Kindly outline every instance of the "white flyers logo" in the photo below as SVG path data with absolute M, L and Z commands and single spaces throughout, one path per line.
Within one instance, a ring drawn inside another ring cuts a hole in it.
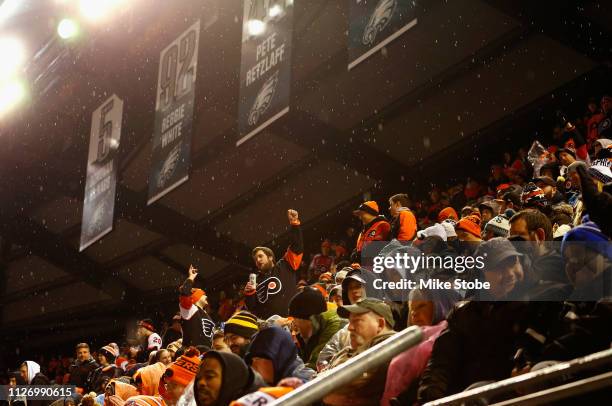
M 269 277 L 263 281 L 258 284 L 256 289 L 257 293 L 258 301 L 261 303 L 266 303 L 270 295 L 274 295 L 278 293 L 282 290 L 282 285 L 280 280 L 276 277 Z
M 215 324 L 211 320 L 203 318 L 202 320 L 202 324 L 203 332 L 206 337 L 211 338 L 213 335 L 213 331 L 215 327 Z
M 395 13 L 397 6 L 397 0 L 380 0 L 371 16 L 369 21 L 364 30 L 364 33 L 362 39 L 362 43 L 367 46 L 371 46 L 374 44 L 377 34 L 385 29 Z

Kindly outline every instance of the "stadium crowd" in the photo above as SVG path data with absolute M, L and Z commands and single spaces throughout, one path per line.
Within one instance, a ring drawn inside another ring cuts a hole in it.
M 474 177 L 461 184 L 432 189 L 427 200 L 412 200 L 407 193 L 389 194 L 389 218 L 384 216 L 378 201 L 365 201 L 354 212 L 364 226 L 354 241 L 347 241 L 353 230 L 336 241 L 323 240 L 320 251 L 303 267 L 304 251 L 298 211 L 287 210 L 291 239 L 288 249 L 279 257 L 268 247 L 254 247 L 251 255 L 257 270 L 234 297 L 227 294 L 212 312 L 206 292 L 194 286 L 199 271 L 192 266 L 177 292 L 178 312 L 163 332 L 152 319 L 139 320 L 136 330 L 140 345 L 107 344 L 94 349 L 87 343 L 76 344 L 74 357 L 52 358 L 44 367 L 29 359 L 11 373 L 11 384 L 70 384 L 76 386 L 79 394 L 52 403 L 94 406 L 254 405 L 280 397 L 321 374 L 342 367 L 343 363 L 411 325 L 421 327 L 424 338 L 420 344 L 396 356 L 386 365 L 368 371 L 345 387 L 338 387 L 321 401 L 328 405 L 397 405 L 420 404 L 487 383 L 526 373 L 550 364 L 610 348 L 612 337 L 611 275 L 612 271 L 612 193 L 612 97 L 604 96 L 599 103 L 590 100 L 586 115 L 571 123 L 562 115 L 548 147 L 536 142 L 528 149 L 504 153 L 502 161 L 493 165 L 486 182 Z M 488 267 L 470 277 L 488 281 L 492 289 L 486 292 L 422 289 L 412 289 L 404 300 L 392 300 L 371 289 L 372 269 L 361 253 L 376 241 L 384 242 L 386 256 L 399 251 L 438 257 L 487 254 Z M 9 402 L 46 405 L 52 402 L 15 399 Z

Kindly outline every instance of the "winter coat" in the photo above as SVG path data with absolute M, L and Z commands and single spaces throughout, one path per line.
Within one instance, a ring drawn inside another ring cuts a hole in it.
M 88 379 L 88 389 L 99 394 L 104 393 L 104 389 L 109 381 L 114 378 L 121 376 L 121 369 L 114 365 L 115 364 L 111 364 L 105 367 L 101 366 L 94 370 Z
M 367 405 L 378 405 L 384 390 L 388 365 L 385 364 L 373 370 L 366 371 L 358 378 L 327 395 L 323 400 L 326 405 L 358 405 L 362 406 Z M 352 357 L 378 344 L 392 336 L 395 332 L 391 331 L 382 333 L 377 336 L 365 347 L 356 351 L 349 350 L 340 355 L 332 361 L 332 365 L 338 366 Z
M 69 370 L 70 378 L 69 383 L 77 387 L 84 389 L 84 393 L 88 391 L 86 387 L 88 377 L 93 371 L 99 367 L 93 358 L 81 362 L 77 360 L 71 365 Z
M 317 367 L 320 365 L 327 366 L 333 357 L 340 351 L 350 345 L 350 334 L 348 330 L 348 324 L 342 328 L 335 333 L 329 341 L 328 341 L 320 352 L 316 363 Z
M 277 326 L 273 326 L 261 330 L 253 336 L 245 358 L 246 363 L 250 366 L 254 357 L 264 358 L 272 361 L 274 369 L 274 382 L 267 382 L 267 384 L 272 385 L 278 384 L 280 380 L 291 377 L 298 378 L 305 382 L 310 380 L 315 376 L 315 371 L 304 364 L 302 360 L 298 355 L 298 351 L 289 332 Z
M 406 390 L 418 380 L 425 369 L 430 358 L 434 343 L 441 333 L 447 326 L 447 322 L 444 320 L 435 325 L 422 327 L 423 339 L 421 343 L 398 355 L 392 359 L 389 365 L 383 398 L 381 400 L 381 405 L 385 406 L 389 405 L 390 399 L 399 395 Z
M 521 341 L 532 332 L 547 336 L 555 323 L 553 315 L 558 314 L 561 302 L 545 301 L 567 294 L 567 285 L 561 284 L 534 285 L 523 297 L 516 297 L 514 301 L 503 302 L 469 301 L 458 304 L 449 314 L 447 318 L 448 325 L 435 342 L 430 360 L 420 382 L 418 392 L 418 400 L 423 403 L 462 391 L 468 386 L 478 381 L 497 380 L 508 378 L 514 366 L 513 358 Z M 533 300 L 529 303 L 527 296 Z
M 334 309 L 309 317 L 313 327 L 313 332 L 310 338 L 306 341 L 298 334 L 297 338 L 299 345 L 299 353 L 301 357 L 305 362 L 307 367 L 316 370 L 317 366 L 317 360 L 320 352 L 337 331 L 341 329 L 347 322 L 343 319 L 339 317 L 336 310 Z
M 356 243 L 356 247 L 351 256 L 352 262 L 361 262 L 361 253 L 370 242 L 375 241 L 387 241 L 390 236 L 391 226 L 384 216 L 380 215 L 373 219 L 370 223 L 364 225 L 362 230 L 359 235 Z

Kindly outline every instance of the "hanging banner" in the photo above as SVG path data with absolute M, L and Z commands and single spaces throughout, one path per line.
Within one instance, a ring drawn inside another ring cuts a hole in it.
M 123 110 L 123 101 L 114 94 L 93 112 L 91 128 L 83 211 L 80 245 L 80 251 L 82 251 L 111 231 L 113 226 L 116 180 L 117 169 L 118 165 L 117 152 L 120 140 Z
M 149 181 L 148 200 L 147 204 L 151 204 L 187 180 L 190 163 L 191 144 L 193 121 L 194 102 L 200 28 L 200 20 L 197 21 L 161 52 L 158 77 L 154 132 L 152 144 L 152 165 Z
M 417 24 L 415 0 L 350 0 L 349 21 L 349 41 L 348 46 L 349 62 L 348 69 L 350 70 L 413 27 Z
M 293 0 L 244 0 L 243 26 L 240 83 L 239 122 L 239 138 L 236 145 L 239 146 L 288 112 L 289 108 L 291 70 L 291 49 L 293 21 Z

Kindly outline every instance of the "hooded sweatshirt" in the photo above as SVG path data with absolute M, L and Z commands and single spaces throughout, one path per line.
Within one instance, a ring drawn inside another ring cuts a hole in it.
M 149 396 L 159 396 L 159 389 L 160 379 L 166 370 L 166 366 L 162 362 L 157 362 L 157 363 L 144 367 L 138 370 L 135 375 L 135 380 L 139 376 L 142 382 L 141 394 Z
M 40 373 L 40 369 L 41 369 L 39 364 L 33 361 L 25 361 L 27 368 L 27 382 L 30 386 L 36 375 Z
M 254 392 L 265 384 L 259 375 L 255 372 L 238 356 L 232 353 L 209 351 L 204 354 L 202 362 L 202 367 L 206 362 L 206 358 L 214 358 L 218 360 L 222 367 L 222 381 L 218 399 L 214 405 L 217 406 L 227 406 L 233 401 L 248 393 Z M 195 379 L 193 387 L 196 404 L 200 406 L 199 403 L 198 387 L 197 383 L 203 374 L 204 368 L 201 367 Z
M 245 358 L 246 363 L 251 365 L 253 357 L 258 357 L 267 359 L 272 361 L 274 369 L 274 382 L 268 382 L 268 384 L 274 385 L 284 378 L 291 377 L 295 377 L 300 379 L 305 382 L 310 380 L 315 376 L 315 371 L 304 366 L 304 363 L 298 355 L 297 349 L 290 334 L 285 330 L 279 327 L 274 326 L 259 331 L 253 338 Z
M 44 375 L 40 371 L 40 365 L 33 361 L 25 361 L 27 367 L 27 371 L 28 375 L 27 382 L 28 385 L 49 385 L 50 383 L 49 379 Z M 28 400 L 27 402 L 28 406 L 44 406 L 49 405 L 52 401 L 42 400 Z

